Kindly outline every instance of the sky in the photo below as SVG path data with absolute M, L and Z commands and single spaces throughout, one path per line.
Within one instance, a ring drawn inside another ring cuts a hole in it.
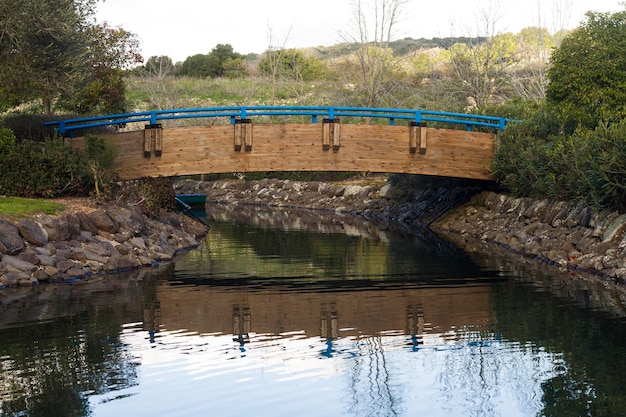
M 96 14 L 97 22 L 106 22 L 115 27 L 120 26 L 138 36 L 144 58 L 161 55 L 169 56 L 174 62 L 183 61 L 190 55 L 209 53 L 217 44 L 230 44 L 236 53 L 261 53 L 269 47 L 301 48 L 333 45 L 344 41 L 354 34 L 353 0 L 314 0 L 308 1 L 282 0 L 100 0 Z M 401 17 L 395 28 L 393 39 L 485 35 L 481 10 L 492 17 L 486 20 L 496 24 L 492 33 L 517 32 L 527 26 L 544 26 L 552 32 L 564 28 L 572 29 L 582 22 L 587 11 L 610 12 L 624 10 L 621 0 L 407 0 Z M 377 0 L 363 0 L 364 4 Z

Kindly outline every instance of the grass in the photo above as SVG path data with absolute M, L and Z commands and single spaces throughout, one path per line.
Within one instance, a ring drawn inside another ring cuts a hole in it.
M 38 213 L 49 214 L 53 214 L 65 208 L 63 204 L 47 200 L 31 199 L 12 197 L 0 197 L 0 216 L 15 219 L 28 217 Z

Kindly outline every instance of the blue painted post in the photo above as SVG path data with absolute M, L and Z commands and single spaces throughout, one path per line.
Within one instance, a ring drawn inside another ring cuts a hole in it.
M 334 120 L 335 114 L 334 108 L 332 107 L 330 107 L 329 110 L 329 120 Z
M 317 124 L 317 115 L 312 115 L 312 124 Z
M 390 117 L 389 120 L 389 125 L 391 126 L 395 126 L 395 119 Z

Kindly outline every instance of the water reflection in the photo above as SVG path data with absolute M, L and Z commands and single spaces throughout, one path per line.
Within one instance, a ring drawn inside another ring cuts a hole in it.
M 594 281 L 546 275 L 496 257 L 482 258 L 469 246 L 466 253 L 426 232 L 369 220 L 359 224 L 354 217 L 276 211 L 274 216 L 257 208 L 239 207 L 209 213 L 212 229 L 203 247 L 160 269 L 103 279 L 86 285 L 40 287 L 0 292 L 0 414 L 9 416 L 36 415 L 57 416 L 180 416 L 253 414 L 259 416 L 413 416 L 534 416 L 625 415 L 626 349 L 622 293 L 617 289 L 602 293 Z M 224 222 L 227 211 L 242 217 L 238 223 Z

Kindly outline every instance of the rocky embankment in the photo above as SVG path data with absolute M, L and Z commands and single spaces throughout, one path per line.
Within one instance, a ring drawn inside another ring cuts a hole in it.
M 432 183 L 408 189 L 397 189 L 383 179 L 360 183 L 339 183 L 305 182 L 267 179 L 259 181 L 222 180 L 210 182 L 186 181 L 176 185 L 180 192 L 195 193 L 206 193 L 208 201 L 217 204 L 250 204 L 280 207 L 299 207 L 350 213 L 416 224 L 428 225 L 439 234 L 464 246 L 471 239 L 484 251 L 490 251 L 495 247 L 520 254 L 560 268 L 586 272 L 622 282 L 626 279 L 626 215 L 606 210 L 598 211 L 578 203 L 516 198 L 490 191 L 482 191 L 473 185 L 432 187 Z
M 434 225 L 437 232 L 449 235 L 459 235 L 498 245 L 506 249 L 553 265 L 563 269 L 588 272 L 619 282 L 626 281 L 626 215 L 610 210 L 595 210 L 580 203 L 522 198 L 517 198 L 492 192 L 483 192 L 474 196 L 469 202 L 448 212 Z
M 137 208 L 101 206 L 92 210 L 69 212 L 56 216 L 41 215 L 31 219 L 15 221 L 0 219 L 0 287 L 29 286 L 44 282 L 71 282 L 92 277 L 150 266 L 171 260 L 179 251 L 199 246 L 199 239 L 208 231 L 205 226 L 181 214 L 164 212 L 157 219 L 146 216 Z
M 517 198 L 480 189 L 476 184 L 434 185 L 403 187 L 394 186 L 381 177 L 366 177 L 360 180 L 342 183 L 308 182 L 268 179 L 258 181 L 224 180 L 208 182 L 182 181 L 175 185 L 178 193 L 206 193 L 208 204 L 240 204 L 290 208 L 294 207 L 354 214 L 395 221 L 405 224 L 428 225 L 439 234 L 470 250 L 491 251 L 489 245 L 564 269 L 588 272 L 619 282 L 626 280 L 626 215 L 610 211 L 597 211 L 581 204 Z M 199 246 L 199 239 L 208 231 L 205 226 L 182 214 L 166 212 L 156 219 L 146 216 L 136 207 L 99 206 L 92 209 L 69 211 L 59 216 L 38 216 L 32 219 L 12 222 L 0 218 L 0 287 L 25 286 L 45 282 L 68 282 L 152 265 L 171 260 L 179 251 Z

